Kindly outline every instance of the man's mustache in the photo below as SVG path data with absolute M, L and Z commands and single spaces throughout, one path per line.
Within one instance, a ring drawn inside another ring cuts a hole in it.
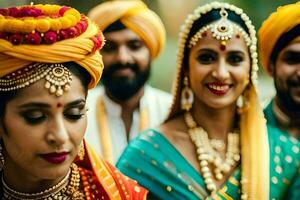
M 135 72 L 139 72 L 139 68 L 137 64 L 135 63 L 131 64 L 127 64 L 115 63 L 117 64 L 110 65 L 107 69 L 106 71 L 105 69 L 106 72 L 112 74 L 116 71 L 123 69 L 130 69 Z
M 300 79 L 296 80 L 295 79 L 291 79 L 287 81 L 287 85 L 291 87 L 300 87 Z

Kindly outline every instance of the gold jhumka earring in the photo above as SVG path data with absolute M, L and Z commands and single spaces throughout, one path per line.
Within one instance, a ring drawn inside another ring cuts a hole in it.
M 245 88 L 246 88 L 244 92 L 239 96 L 236 102 L 237 108 L 237 112 L 238 114 L 242 114 L 244 112 L 248 109 L 249 109 L 249 94 L 248 96 L 249 90 L 248 92 L 247 86 L 249 83 L 249 76 L 245 81 Z
M 248 95 L 248 91 L 246 91 L 241 95 L 239 96 L 236 103 L 237 107 L 237 110 L 238 114 L 241 114 L 250 108 L 248 107 L 250 106 L 248 101 L 249 97 Z
M 185 76 L 183 81 L 184 87 L 182 90 L 181 95 L 181 109 L 187 111 L 189 111 L 191 109 L 194 99 L 194 95 L 190 87 L 189 88 L 188 78 L 189 77 Z
M 78 155 L 79 159 L 82 161 L 83 161 L 85 156 L 85 152 L 84 143 L 82 142 L 80 146 L 80 148 L 77 155 Z

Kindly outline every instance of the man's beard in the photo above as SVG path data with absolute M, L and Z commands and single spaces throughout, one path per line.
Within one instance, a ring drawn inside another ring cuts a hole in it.
M 282 84 L 278 83 L 280 81 L 276 80 L 275 81 L 275 86 L 277 94 L 278 99 L 280 103 L 284 108 L 286 110 L 290 112 L 300 113 L 300 102 L 297 101 L 293 98 L 291 89 L 295 87 L 300 87 L 300 80 L 296 78 L 291 78 L 286 81 L 286 88 L 282 87 Z
M 123 101 L 127 100 L 133 96 L 143 87 L 150 76 L 150 62 L 149 62 L 145 70 L 146 71 L 140 71 L 139 67 L 136 63 L 134 64 L 127 64 L 125 65 L 118 63 L 112 65 L 107 67 L 104 69 L 103 74 L 101 80 L 105 88 L 106 92 L 114 98 L 114 99 L 119 101 Z M 128 77 L 115 77 L 113 76 L 114 72 L 123 68 L 129 68 L 135 73 L 134 77 L 129 79 Z

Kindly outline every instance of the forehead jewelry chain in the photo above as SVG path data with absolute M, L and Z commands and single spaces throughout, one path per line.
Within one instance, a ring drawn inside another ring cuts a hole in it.
M 237 33 L 237 38 L 240 38 L 240 34 L 241 34 L 245 41 L 248 47 L 249 45 L 250 47 L 251 41 L 250 36 L 248 35 L 244 29 L 243 29 L 238 25 L 228 19 L 228 13 L 225 8 L 222 7 L 219 13 L 221 17 L 220 19 L 216 21 L 201 28 L 191 39 L 188 46 L 190 48 L 194 46 L 198 41 L 200 39 L 206 36 L 207 36 L 207 31 L 210 30 L 212 34 L 212 35 L 216 40 L 220 41 L 220 45 L 221 50 L 225 50 L 227 42 L 234 36 L 235 30 Z
M 64 91 L 68 91 L 70 86 L 70 82 L 72 81 L 72 76 L 70 71 L 64 66 L 60 64 L 54 64 L 51 68 L 48 75 L 47 74 L 45 78 L 46 80 L 45 88 L 47 88 L 50 92 L 52 94 L 56 94 L 56 96 L 60 96 L 64 94 L 63 93 Z
M 70 71 L 64 65 L 60 63 L 56 64 L 42 63 L 35 63 L 15 72 L 12 73 L 0 79 L 0 91 L 10 91 L 20 89 L 27 87 L 36 82 L 42 79 L 46 79 L 45 88 L 49 90 L 50 94 L 54 94 L 59 97 L 63 95 L 63 93 L 69 90 L 70 84 L 72 80 L 72 75 Z
M 234 31 L 233 27 L 231 22 L 227 19 L 228 15 L 227 11 L 223 8 L 221 8 L 220 13 L 221 19 L 216 22 L 211 28 L 211 30 L 212 34 L 215 39 L 220 40 L 223 42 L 231 39 Z

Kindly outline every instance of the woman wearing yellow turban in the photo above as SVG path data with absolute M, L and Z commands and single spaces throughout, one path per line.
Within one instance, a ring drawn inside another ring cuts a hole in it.
M 55 5 L 27 5 L 29 6 L 14 7 L 0 10 L 0 167 L 0 198 L 4 200 L 12 199 L 16 200 L 23 199 L 75 199 L 79 200 L 88 199 L 146 199 L 147 191 L 141 187 L 134 181 L 124 176 L 108 163 L 101 160 L 83 139 L 87 124 L 86 115 L 86 103 L 87 90 L 94 87 L 100 79 L 103 67 L 102 60 L 98 50 L 104 45 L 104 40 L 101 30 L 86 17 L 73 8 Z
M 284 197 L 287 199 L 300 199 L 300 192 L 299 188 L 300 182 L 299 166 L 300 160 L 300 141 L 299 143 L 300 135 L 300 11 L 300 2 L 297 3 L 281 6 L 264 21 L 259 31 L 259 52 L 261 64 L 264 68 L 274 79 L 276 91 L 276 95 L 264 110 L 265 116 L 267 120 L 267 126 L 270 138 L 277 145 L 270 147 L 271 155 L 270 169 L 275 172 L 271 177 L 271 184 L 277 187 L 275 191 L 270 194 L 270 198 Z M 291 185 L 288 193 L 285 194 L 289 196 L 280 195 L 280 191 L 287 185 Z

